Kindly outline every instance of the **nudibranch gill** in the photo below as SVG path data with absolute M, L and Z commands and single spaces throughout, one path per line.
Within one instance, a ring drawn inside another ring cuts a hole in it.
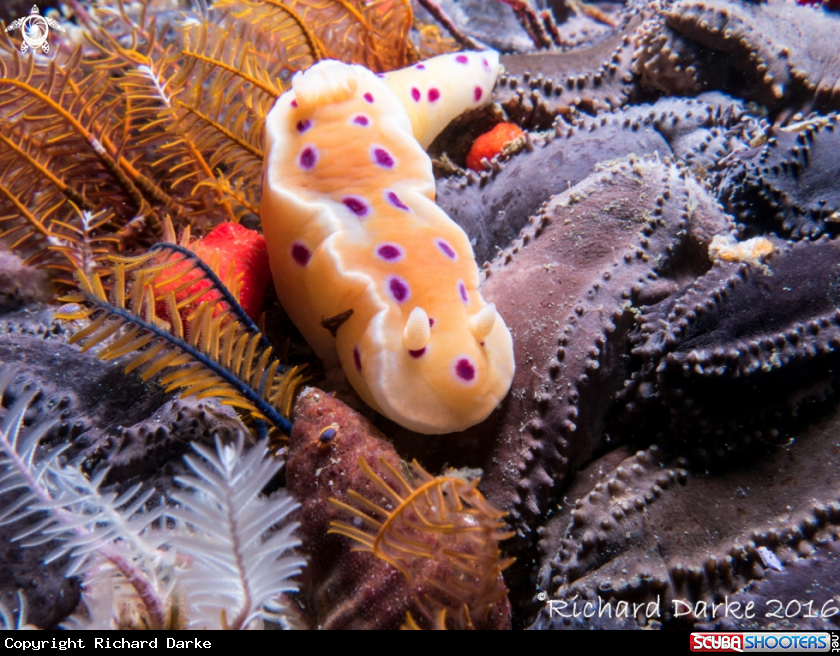
M 462 430 L 485 419 L 509 391 L 514 371 L 513 347 L 510 332 L 492 304 L 486 304 L 478 291 L 479 273 L 467 235 L 435 203 L 435 186 L 430 159 L 423 149 L 447 123 L 464 111 L 487 103 L 499 70 L 497 53 L 490 51 L 448 54 L 380 77 L 363 67 L 326 60 L 292 77 L 292 89 L 280 97 L 267 117 L 261 219 L 277 293 L 286 311 L 327 367 L 341 363 L 353 387 L 370 406 L 401 425 L 421 433 L 436 434 Z M 350 314 L 333 332 L 324 328 L 324 320 Z

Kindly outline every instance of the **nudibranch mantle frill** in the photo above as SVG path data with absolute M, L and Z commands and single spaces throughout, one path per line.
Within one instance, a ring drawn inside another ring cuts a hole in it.
M 492 304 L 486 304 L 478 291 L 479 273 L 467 235 L 434 203 L 435 187 L 430 158 L 421 147 L 460 112 L 487 103 L 498 72 L 498 54 L 491 51 L 449 54 L 381 77 L 360 66 L 325 60 L 294 76 L 291 90 L 279 98 L 267 119 L 267 154 L 264 166 L 261 218 L 277 293 L 286 311 L 327 367 L 341 363 L 351 384 L 365 401 L 382 414 L 413 431 L 432 434 L 462 430 L 485 419 L 509 391 L 514 371 L 513 348 L 510 332 Z M 353 314 L 332 334 L 321 322 L 349 311 Z

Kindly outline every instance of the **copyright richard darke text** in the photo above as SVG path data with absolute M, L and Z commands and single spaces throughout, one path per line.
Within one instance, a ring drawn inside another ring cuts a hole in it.
M 9 637 L 4 639 L 4 646 L 8 649 L 29 650 L 56 649 L 60 650 L 93 648 L 98 649 L 135 649 L 148 648 L 155 649 L 159 646 L 171 649 L 209 649 L 212 645 L 210 640 L 197 638 L 186 640 L 178 640 L 174 638 L 167 638 L 163 641 L 156 638 L 145 640 L 131 640 L 124 638 L 110 639 L 112 638 L 56 639 L 22 640 Z

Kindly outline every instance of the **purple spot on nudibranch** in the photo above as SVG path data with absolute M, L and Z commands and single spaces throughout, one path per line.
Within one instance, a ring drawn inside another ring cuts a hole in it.
M 360 353 L 358 347 L 354 347 L 353 352 L 354 365 L 359 372 L 361 372 L 362 368 Z
M 353 118 L 353 123 L 362 126 L 368 126 L 369 120 L 367 116 L 363 115 L 358 115 Z
M 363 97 L 365 101 L 369 103 L 373 103 L 374 99 L 371 93 L 365 93 Z
M 456 62 L 460 63 L 461 64 L 467 64 L 469 60 L 467 56 L 465 55 L 459 55 L 457 56 L 456 57 Z
M 380 147 L 374 147 L 371 154 L 374 161 L 380 167 L 389 169 L 394 167 L 395 163 L 394 159 L 388 151 Z
M 376 76 L 379 78 L 384 78 L 386 77 L 385 74 L 381 73 L 377 73 Z
M 411 90 L 411 96 L 413 100 L 417 102 L 421 99 L 421 95 L 420 91 L 416 87 L 412 87 Z
M 384 260 L 393 262 L 403 258 L 403 252 L 400 247 L 392 244 L 383 244 L 376 249 L 376 254 Z
M 308 119 L 304 119 L 297 122 L 296 128 L 299 133 L 303 133 L 312 127 L 312 121 Z
M 292 257 L 298 265 L 305 266 L 311 258 L 311 252 L 306 246 L 299 242 L 293 242 L 291 251 Z
M 414 67 L 420 70 L 424 70 L 425 69 L 425 65 L 421 63 L 419 64 L 418 64 Z
M 453 260 L 457 260 L 457 255 L 450 245 L 445 241 L 441 239 L 437 239 L 436 243 L 440 250 L 448 257 Z
M 440 93 L 438 89 L 436 88 L 431 88 L 428 92 L 428 98 L 429 102 L 433 102 L 437 101 L 440 97 Z
M 473 380 L 475 376 L 475 368 L 468 358 L 460 358 L 455 364 L 455 372 L 457 376 L 463 380 L 468 382 Z
M 290 106 L 293 108 L 297 108 L 298 106 L 298 105 L 295 99 L 292 99 L 290 103 Z
M 404 280 L 396 276 L 393 276 L 388 279 L 388 287 L 393 297 L 396 301 L 401 303 L 408 299 L 410 293 L 408 285 Z
M 317 152 L 312 146 L 307 146 L 302 151 L 299 158 L 299 163 L 302 168 L 308 170 L 313 168 L 317 161 Z
M 479 102 L 481 99 L 483 95 L 483 91 L 481 87 L 477 86 L 476 86 L 474 90 L 474 98 L 475 102 Z
M 490 72 L 490 66 L 488 61 L 486 58 L 482 58 L 482 65 L 484 69 L 486 72 Z
M 418 358 L 422 356 L 425 352 L 427 347 L 423 347 L 423 348 L 416 350 L 410 350 L 408 351 L 410 355 L 414 358 Z
M 458 287 L 459 293 L 461 298 L 464 303 L 468 303 L 467 291 L 463 282 L 459 281 Z
M 366 216 L 369 213 L 369 209 L 366 203 L 360 199 L 355 197 L 350 196 L 342 199 L 343 204 L 355 214 L 360 217 Z
M 429 318 L 429 325 L 431 328 L 434 324 L 434 320 L 433 318 Z
M 389 191 L 385 193 L 387 199 L 391 204 L 399 209 L 406 211 L 409 211 L 409 207 L 405 205 L 397 195 L 394 191 Z

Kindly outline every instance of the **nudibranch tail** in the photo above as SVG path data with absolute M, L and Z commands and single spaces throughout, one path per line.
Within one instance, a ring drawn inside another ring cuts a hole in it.
M 493 88 L 500 72 L 499 55 L 496 51 L 460 52 L 431 58 L 406 69 L 391 72 L 384 75 L 384 81 L 403 103 L 410 119 L 414 136 L 424 149 L 428 147 L 437 135 L 455 118 L 466 110 L 481 107 L 490 101 Z
M 381 78 L 364 68 L 324 60 L 293 78 L 292 89 L 278 99 L 266 121 L 267 141 L 261 216 L 277 293 L 285 309 L 328 368 L 340 361 L 350 382 L 367 404 L 404 426 L 423 433 L 441 433 L 462 430 L 484 419 L 509 391 L 514 369 L 512 340 L 503 320 L 478 292 L 479 274 L 467 236 L 435 203 L 431 162 L 416 137 L 430 142 L 452 117 L 489 99 L 498 66 L 495 52 L 451 54 Z M 332 333 L 322 326 L 339 316 L 348 318 Z M 425 79 L 429 71 L 442 78 L 434 87 Z M 472 95 L 461 93 L 463 85 L 473 85 Z M 425 105 L 414 99 L 422 91 Z

